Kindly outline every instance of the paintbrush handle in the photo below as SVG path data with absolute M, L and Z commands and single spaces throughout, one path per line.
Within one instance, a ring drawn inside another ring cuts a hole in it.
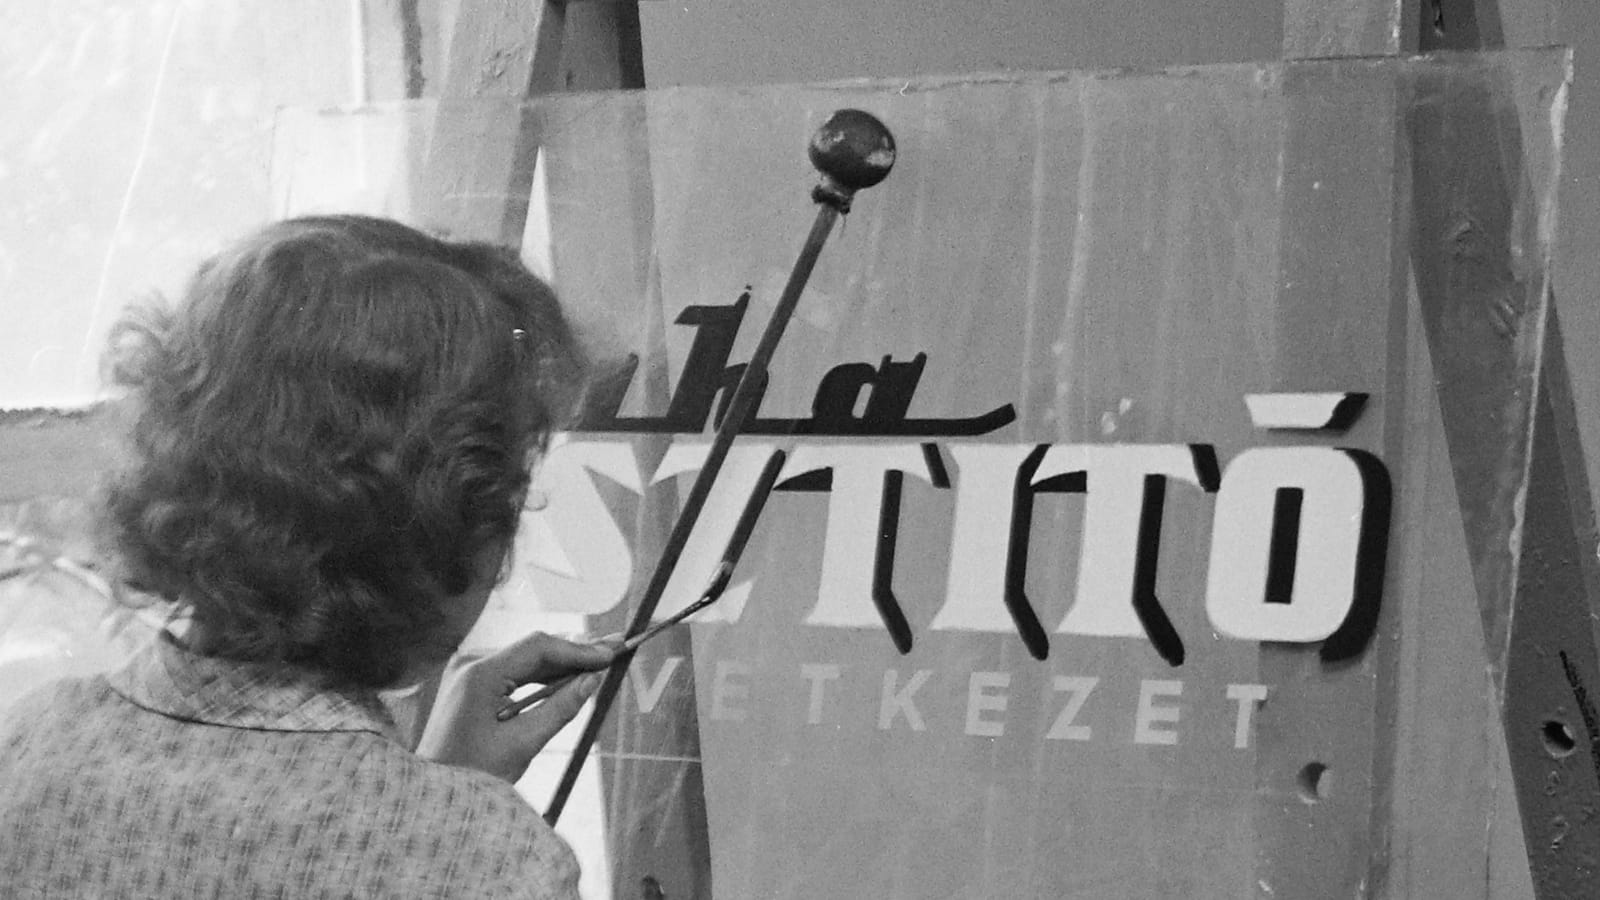
M 726 559 L 718 568 L 701 598 L 667 619 L 657 623 L 646 630 L 622 642 L 614 654 L 618 658 L 634 651 L 646 641 L 715 601 L 723 593 L 731 578 L 732 566 Z M 516 701 L 509 702 L 498 711 L 496 717 L 498 721 L 507 721 L 548 698 L 585 672 L 574 672 L 547 684 L 534 693 Z

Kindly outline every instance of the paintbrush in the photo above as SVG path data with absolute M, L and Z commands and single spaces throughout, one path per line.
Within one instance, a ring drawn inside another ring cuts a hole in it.
M 677 613 L 625 639 L 616 650 L 612 664 L 630 659 L 632 652 L 649 639 L 716 601 L 723 593 L 730 582 L 732 573 L 753 530 L 764 504 L 774 487 L 787 456 L 783 449 L 775 449 L 770 455 L 734 527 L 720 561 L 700 598 Z M 550 683 L 524 698 L 510 701 L 496 713 L 497 721 L 508 721 L 527 709 L 547 699 L 572 680 L 586 673 L 576 672 Z
M 615 659 L 631 653 L 646 641 L 716 601 L 721 596 L 731 579 L 732 565 L 725 560 L 719 566 L 705 591 L 700 598 L 677 613 L 651 626 L 646 630 L 624 640 L 615 651 Z M 498 721 L 507 721 L 552 696 L 572 681 L 587 673 L 575 672 L 548 684 L 531 694 L 519 700 L 510 701 L 497 712 L 496 717 Z

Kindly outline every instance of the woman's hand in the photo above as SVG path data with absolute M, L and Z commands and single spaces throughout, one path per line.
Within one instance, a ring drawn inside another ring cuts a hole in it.
M 419 756 L 439 762 L 478 769 L 515 783 L 537 753 L 576 714 L 601 683 L 602 671 L 615 660 L 615 643 L 579 644 L 542 633 L 535 633 L 493 654 L 447 669 L 416 752 Z M 507 702 L 511 692 L 527 684 L 553 682 L 576 672 L 590 673 L 570 681 L 545 701 L 508 720 L 499 722 L 496 714 Z

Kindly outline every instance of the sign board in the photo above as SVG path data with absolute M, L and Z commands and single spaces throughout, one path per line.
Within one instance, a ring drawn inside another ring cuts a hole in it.
M 869 109 L 896 133 L 901 159 L 888 181 L 863 193 L 823 255 L 777 354 L 755 421 L 737 442 L 657 616 L 698 596 L 762 463 L 779 447 L 790 456 L 726 596 L 679 635 L 640 650 L 599 750 L 616 897 L 656 882 L 666 897 L 1125 897 L 1358 896 L 1400 864 L 1461 882 L 1438 896 L 1491 896 L 1490 864 L 1513 873 L 1521 841 L 1497 718 L 1516 557 L 1552 228 L 1566 57 L 1542 52 L 1410 60 L 1357 60 L 930 81 L 579 95 L 528 106 L 543 149 L 528 246 L 608 364 L 582 423 L 556 438 L 540 468 L 508 581 L 479 633 L 506 637 L 560 613 L 614 629 L 649 570 L 676 497 L 705 457 L 712 425 L 779 294 L 811 215 L 806 139 L 834 108 Z M 1508 141 L 1523 299 L 1496 315 L 1505 337 L 1504 403 L 1476 437 L 1507 506 L 1494 516 L 1462 515 L 1431 364 L 1450 334 L 1426 335 L 1408 273 L 1413 255 L 1456 251 L 1409 240 L 1411 140 L 1456 108 L 1491 117 Z M 349 207 L 410 217 L 408 175 L 432 142 L 465 138 L 428 133 L 438 107 L 412 105 L 351 114 L 291 113 L 280 124 L 279 178 L 286 212 Z M 687 888 L 643 863 L 664 842 L 708 855 Z M 493 192 L 461 184 L 462 203 Z

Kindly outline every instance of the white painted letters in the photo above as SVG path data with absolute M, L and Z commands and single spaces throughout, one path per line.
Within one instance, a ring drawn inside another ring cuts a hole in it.
M 1229 463 L 1216 500 L 1205 608 L 1218 633 L 1239 640 L 1308 643 L 1324 640 L 1341 625 L 1355 602 L 1357 553 L 1362 535 L 1365 488 L 1359 466 L 1349 452 L 1323 447 L 1278 447 L 1246 449 Z M 1269 597 L 1269 581 L 1283 580 L 1287 596 Z M 1296 521 L 1284 521 L 1286 508 Z
M 741 662 L 722 660 L 717 662 L 712 687 L 710 719 L 714 721 L 742 721 L 748 716 L 744 707 L 732 705 L 746 699 L 749 693 L 749 684 L 733 679 L 741 679 L 750 673 L 750 665 Z
M 933 673 L 927 669 L 918 670 L 907 682 L 903 688 L 897 687 L 898 671 L 890 668 L 884 673 L 878 723 L 879 730 L 890 730 L 897 712 L 901 715 L 913 731 L 925 731 L 926 725 L 914 702 L 914 694 Z
M 1086 493 L 1074 597 L 1053 633 L 1143 639 L 1147 623 L 1135 612 L 1133 592 L 1152 578 L 1153 548 L 1140 561 L 1141 531 L 1153 479 L 1176 480 L 1206 490 L 1217 474 L 1199 472 L 1197 448 L 1182 444 L 1039 445 L 952 442 L 939 451 L 953 461 L 955 493 L 947 557 L 918 560 L 918 565 L 945 565 L 944 596 L 902 598 L 905 609 L 936 604 L 928 630 L 1010 633 L 1030 611 L 1007 607 L 1008 567 L 1027 531 L 1012 533 L 1021 476 L 1026 490 L 1080 476 Z M 1210 623 L 1224 638 L 1309 644 L 1324 641 L 1352 617 L 1361 579 L 1381 585 L 1381 552 L 1373 565 L 1359 560 L 1370 519 L 1385 527 L 1386 479 L 1377 460 L 1355 451 L 1316 446 L 1247 448 L 1228 463 L 1215 496 L 1203 601 Z M 579 441 L 558 435 L 535 485 L 550 498 L 544 509 L 527 512 L 516 552 L 513 588 L 527 583 L 543 609 L 592 615 L 614 608 L 627 590 L 633 564 L 630 544 L 597 484 L 597 475 L 637 494 L 645 479 L 627 442 Z M 850 440 L 802 444 L 791 454 L 779 482 L 824 469 L 832 472 L 822 548 L 796 548 L 819 556 L 817 602 L 804 618 L 805 625 L 865 629 L 885 628 L 873 591 L 888 591 L 880 548 L 895 535 L 884 529 L 887 474 L 901 471 L 929 483 L 934 478 L 920 444 Z M 743 439 L 735 445 L 655 614 L 663 618 L 700 596 L 773 443 Z M 657 483 L 695 469 L 704 461 L 706 441 L 677 440 L 648 480 Z M 752 589 L 749 566 L 721 601 L 696 617 L 700 622 L 737 622 Z M 1167 610 L 1199 601 L 1199 596 L 1160 597 Z M 767 516 L 782 515 L 782 493 L 769 502 Z M 1043 634 L 1035 631 L 1033 651 L 1042 656 Z M 913 502 L 900 516 L 926 514 Z M 1058 554 L 1035 552 L 1034 566 Z
M 1144 631 L 1133 606 L 1138 545 L 1148 475 L 1177 480 L 1199 487 L 1201 483 L 1188 445 L 1069 445 L 1052 447 L 1045 459 L 1047 466 L 1058 455 L 1063 458 L 1060 469 L 1082 468 L 1087 471 L 1087 492 L 1075 600 L 1057 632 L 1086 635 L 1144 637 Z
M 891 471 L 906 472 L 928 480 L 927 465 L 917 444 L 846 443 L 806 445 L 796 449 L 786 473 L 798 474 L 825 468 L 833 471 L 817 601 L 805 624 L 843 627 L 882 628 L 881 620 L 873 604 L 874 574 L 878 559 L 879 530 L 883 509 L 885 474 Z
M 1264 684 L 1228 684 L 1226 691 L 1227 698 L 1237 703 L 1237 713 L 1235 726 L 1234 747 L 1239 750 L 1248 748 L 1254 710 L 1265 700 L 1269 691 Z
M 975 672 L 970 676 L 969 685 L 965 733 L 972 736 L 999 737 L 1004 733 L 1004 714 L 1009 701 L 1004 690 L 1010 685 L 1011 675 L 1005 672 Z M 985 713 L 996 713 L 1000 718 L 985 717 Z
M 641 477 L 631 444 L 617 441 L 577 441 L 566 435 L 556 435 L 540 464 L 532 488 L 549 498 L 542 509 L 525 511 L 515 543 L 511 586 L 527 585 L 544 610 L 595 615 L 611 609 L 623 598 L 631 575 L 633 556 L 629 541 L 615 521 L 595 483 L 595 475 L 602 476 L 637 494 L 641 491 Z
M 629 679 L 634 691 L 639 712 L 648 714 L 653 711 L 671 678 L 685 658 L 677 655 L 665 658 L 653 681 L 647 685 L 639 665 L 633 665 L 628 668 Z
M 810 683 L 807 719 L 807 724 L 821 724 L 826 682 L 839 679 L 842 667 L 832 664 L 814 664 L 808 663 L 801 666 L 802 677 L 806 678 Z
M 1075 720 L 1099 681 L 1099 677 L 1075 676 L 1054 676 L 1053 687 L 1056 692 L 1068 692 L 1068 700 L 1046 735 L 1047 740 L 1089 741 L 1092 735 L 1090 726 L 1074 724 Z
M 1134 735 L 1134 744 L 1174 745 L 1178 743 L 1178 733 L 1175 729 L 1157 728 L 1157 723 L 1170 723 L 1175 726 L 1180 719 L 1181 707 L 1176 705 L 1156 706 L 1155 698 L 1181 696 L 1184 686 L 1181 680 L 1141 680 Z

